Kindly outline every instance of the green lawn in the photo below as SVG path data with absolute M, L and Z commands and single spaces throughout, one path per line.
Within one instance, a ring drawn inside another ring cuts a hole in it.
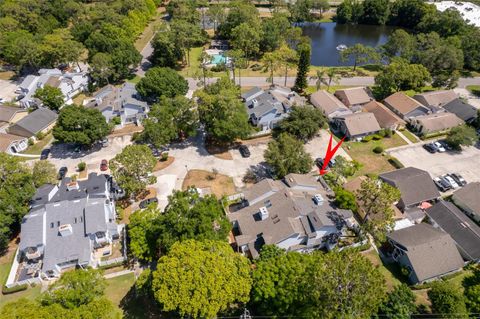
M 48 133 L 44 138 L 33 145 L 28 147 L 27 150 L 24 151 L 23 154 L 40 155 L 42 150 L 52 141 L 53 137 L 52 133 Z
M 354 177 L 369 174 L 379 174 L 383 172 L 390 171 L 395 169 L 388 161 L 387 157 L 373 152 L 374 147 L 380 146 L 386 149 L 399 146 L 406 145 L 406 142 L 395 133 L 391 138 L 384 138 L 380 140 L 372 140 L 368 142 L 352 142 L 354 141 L 344 142 L 342 146 L 349 155 L 355 160 L 359 162 L 363 165 L 360 170 L 356 173 Z
M 401 283 L 392 273 L 389 269 L 387 269 L 381 260 L 379 255 L 378 254 L 375 250 L 371 249 L 371 250 L 367 252 L 363 252 L 362 254 L 370 260 L 374 266 L 378 266 L 380 273 L 384 276 L 386 283 L 387 288 L 389 291 L 394 289 L 393 288 Z
M 155 33 L 163 22 L 162 18 L 164 14 L 165 9 L 163 7 L 159 7 L 157 11 L 156 15 L 144 30 L 142 34 L 138 37 L 134 45 L 135 45 L 136 50 L 137 49 L 140 53 L 143 49 L 152 38 L 155 34 Z
M 470 86 L 466 86 L 466 89 L 470 91 L 473 94 L 479 97 L 480 97 L 480 85 L 468 85 Z
M 441 88 L 435 88 L 431 86 L 426 86 L 416 91 L 414 90 L 408 90 L 403 92 L 408 96 L 412 97 L 416 94 L 426 92 L 439 90 Z
M 106 296 L 114 305 L 119 313 L 122 314 L 124 313 L 123 306 L 129 292 L 134 285 L 135 281 L 135 277 L 133 273 L 128 274 L 108 279 L 107 280 L 107 287 L 105 291 Z
M 412 133 L 406 129 L 400 132 L 412 142 L 415 143 L 419 141 L 419 139 Z

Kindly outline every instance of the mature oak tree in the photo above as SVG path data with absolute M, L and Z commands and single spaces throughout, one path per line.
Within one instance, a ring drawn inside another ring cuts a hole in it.
M 278 136 L 282 132 L 288 133 L 303 141 L 307 141 L 313 138 L 321 128 L 325 127 L 327 123 L 326 118 L 320 110 L 309 105 L 304 106 L 293 106 L 291 111 L 288 117 L 279 122 L 278 126 L 274 130 L 274 135 Z
M 154 102 L 159 100 L 162 95 L 168 98 L 172 98 L 178 95 L 185 95 L 188 90 L 188 82 L 173 69 L 167 68 L 154 67 L 148 70 L 143 78 L 137 83 L 136 88 L 141 96 L 150 101 Z
M 43 105 L 54 111 L 58 111 L 64 104 L 64 96 L 61 90 L 58 88 L 47 85 L 46 84 L 43 88 L 36 89 L 34 97 L 40 99 Z

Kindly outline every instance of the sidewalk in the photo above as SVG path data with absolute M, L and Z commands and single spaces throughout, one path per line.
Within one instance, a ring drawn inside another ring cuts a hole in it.
M 131 273 L 135 272 L 134 271 L 130 269 L 125 269 L 127 270 L 124 270 L 117 272 L 104 275 L 105 280 L 106 279 L 109 279 L 125 275 Z

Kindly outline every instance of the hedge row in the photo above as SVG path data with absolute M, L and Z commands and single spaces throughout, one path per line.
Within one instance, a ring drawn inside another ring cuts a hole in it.
M 388 162 L 396 168 L 399 169 L 404 168 L 404 166 L 399 160 L 394 157 L 390 157 L 388 160 Z
M 3 294 L 9 294 L 25 290 L 28 288 L 28 284 L 24 283 L 26 284 L 17 285 L 9 288 L 5 286 L 3 286 L 2 291 Z

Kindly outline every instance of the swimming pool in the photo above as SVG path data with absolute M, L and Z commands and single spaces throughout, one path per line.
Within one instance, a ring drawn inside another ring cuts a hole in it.
M 211 62 L 211 64 L 216 64 L 214 65 L 223 64 L 221 63 L 226 64 L 227 62 L 227 57 L 226 57 L 221 54 L 214 54 L 216 55 L 212 55 Z

